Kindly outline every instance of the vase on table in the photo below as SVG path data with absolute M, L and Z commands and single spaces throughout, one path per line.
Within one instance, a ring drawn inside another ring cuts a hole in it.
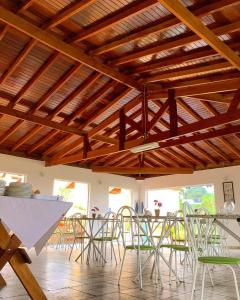
M 155 212 L 155 216 L 158 217 L 160 216 L 160 209 L 156 209 L 154 210 Z
M 95 219 L 96 217 L 96 213 L 92 213 L 92 218 Z

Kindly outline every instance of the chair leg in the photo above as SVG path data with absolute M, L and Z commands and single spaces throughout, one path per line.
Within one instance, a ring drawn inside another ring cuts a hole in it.
M 115 260 L 116 266 L 117 264 L 117 260 L 115 251 L 113 241 L 111 241 L 111 248 L 113 252 L 113 255 Z
M 119 257 L 120 262 L 121 260 L 121 254 L 120 247 L 119 240 L 117 240 L 118 249 Z
M 193 300 L 194 296 L 195 288 L 196 284 L 196 280 L 198 271 L 198 266 L 199 268 L 198 263 L 199 262 L 196 262 L 194 272 L 194 276 L 193 283 L 192 287 L 191 300 Z
M 207 267 L 205 263 L 203 266 L 203 273 L 202 280 L 201 295 L 201 300 L 205 299 L 204 298 L 204 289 L 205 281 L 206 267 Z
M 209 265 L 207 265 L 207 269 L 210 279 L 212 287 L 214 287 L 214 283 L 212 277 L 211 271 L 209 267 Z
M 141 259 L 141 255 L 139 250 L 138 253 L 138 261 L 139 275 L 140 285 L 140 289 L 141 291 L 143 286 L 142 285 L 142 272 Z
M 124 262 L 126 253 L 126 249 L 124 249 L 123 259 L 122 259 L 120 271 L 118 283 L 118 285 L 120 285 L 120 281 L 122 273 L 123 267 Z
M 171 285 L 172 271 L 172 259 L 173 251 L 171 248 L 170 252 L 169 263 L 170 266 L 169 271 L 169 285 Z
M 237 300 L 240 300 L 240 298 L 238 284 L 235 271 L 234 270 L 231 266 L 228 265 L 228 266 L 232 271 L 234 279 L 235 286 L 237 298 Z
M 70 261 L 73 250 L 74 246 L 75 246 L 76 238 L 74 238 L 73 244 L 72 244 L 70 253 L 69 257 L 69 261 Z

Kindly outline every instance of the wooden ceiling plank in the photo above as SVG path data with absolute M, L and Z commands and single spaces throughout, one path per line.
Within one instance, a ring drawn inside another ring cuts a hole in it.
M 48 90 L 37 102 L 32 108 L 29 113 L 33 113 L 33 114 L 43 106 L 49 99 L 52 96 L 70 79 L 79 71 L 82 66 L 82 64 L 77 63 L 64 73 L 56 83 L 48 89 Z
M 165 148 L 164 150 L 166 151 L 168 155 L 171 154 L 176 160 L 181 162 L 181 167 L 183 163 L 184 168 L 185 166 L 187 167 L 194 168 L 195 166 L 194 164 L 189 161 L 186 160 L 185 157 L 184 157 L 179 153 L 174 150 L 175 149 L 169 148 Z M 163 149 L 162 149 L 158 151 L 163 151 Z
M 95 0 L 82 0 L 80 1 L 76 1 L 64 8 L 50 21 L 47 24 L 48 29 L 52 29 L 52 28 L 57 26 L 78 13 L 95 2 L 97 1 Z
M 23 120 L 18 120 L 14 125 L 1 135 L 0 140 L 0 144 L 4 143 L 9 137 L 19 129 L 23 122 L 21 121 Z
M 134 51 L 130 53 L 126 53 L 120 57 L 115 59 L 111 61 L 111 65 L 116 66 L 118 66 L 124 64 L 129 63 L 143 57 L 150 55 L 156 54 L 163 51 L 168 51 L 173 49 L 177 49 L 192 43 L 195 42 L 201 41 L 201 38 L 196 34 L 190 34 L 186 36 L 180 36 L 177 38 L 171 39 L 168 41 L 161 41 L 153 46 L 148 46 L 142 49 L 139 49 Z M 213 34 L 220 35 L 229 33 L 239 31 L 239 27 L 240 21 L 239 21 L 225 25 L 220 26 L 212 30 Z M 236 56 L 238 55 L 232 50 L 231 49 L 231 53 L 233 53 L 235 57 Z M 226 47 L 230 49 L 226 44 L 224 44 Z M 217 35 L 215 39 L 218 39 Z
M 87 90 L 92 84 L 96 82 L 96 80 L 100 78 L 102 75 L 96 72 L 94 72 L 88 77 L 79 85 L 56 107 L 48 118 L 52 119 L 53 118 L 59 114 L 63 109 L 77 97 Z
M 25 0 L 21 5 L 17 7 L 16 11 L 18 12 L 16 13 L 21 13 L 28 9 L 36 0 Z M 9 29 L 10 27 L 9 25 L 5 25 L 2 30 L 0 34 L 0 42 L 5 35 Z
M 126 44 L 136 41 L 150 34 L 159 33 L 177 25 L 181 23 L 177 18 L 173 17 L 169 17 L 164 20 L 161 19 L 158 24 L 151 25 L 147 27 L 136 32 L 130 33 L 126 36 L 118 38 L 112 42 L 108 42 L 104 45 L 99 47 L 91 53 L 97 55 L 108 52 Z M 231 1 L 222 0 L 202 6 L 192 10 L 195 15 L 200 16 L 212 13 L 227 7 L 230 5 L 238 4 L 240 1 Z
M 134 1 L 134 2 L 127 5 L 102 19 L 101 19 L 94 24 L 89 26 L 88 28 L 83 29 L 73 37 L 70 41 L 71 42 L 81 41 L 90 37 L 120 22 L 122 22 L 127 19 L 145 10 L 151 6 L 156 5 L 157 2 L 154 0 L 146 0 L 144 1 Z
M 167 164 L 166 162 L 162 160 L 158 157 L 155 156 L 154 153 L 149 152 L 145 154 L 145 157 L 153 162 L 156 165 L 153 167 L 157 167 L 155 166 L 159 167 L 160 164 L 160 167 L 165 167 L 163 168 L 171 167 L 171 164 Z
M 152 154 L 155 158 L 156 160 L 157 158 L 164 167 L 168 167 L 172 165 L 172 166 L 177 167 L 181 167 L 181 166 L 176 160 L 170 159 L 172 158 L 161 151 L 159 151 L 155 150 L 157 151 L 146 152 L 146 154 L 151 156 Z M 166 161 L 170 163 L 168 163 L 166 165 Z
M 70 124 L 78 117 L 79 117 L 91 106 L 95 105 L 100 99 L 104 97 L 104 96 L 111 88 L 116 87 L 116 83 L 117 84 L 115 81 L 111 81 L 109 82 L 108 82 L 100 89 L 95 93 L 82 105 L 77 109 L 68 117 L 66 121 Z
M 13 108 L 22 98 L 31 87 L 46 73 L 50 66 L 52 66 L 56 61 L 57 57 L 57 53 L 56 52 L 49 56 L 49 57 L 46 62 L 42 64 L 42 65 L 37 71 L 31 78 L 16 95 L 14 98 L 14 102 L 10 104 Z
M 191 29 L 194 32 L 205 41 L 217 52 L 234 66 L 238 70 L 240 70 L 240 57 L 229 47 L 223 42 L 209 29 L 202 23 L 200 19 L 190 12 L 180 1 L 170 0 L 157 0 L 162 4 L 172 13 Z
M 206 160 L 211 162 L 215 164 L 216 164 L 220 163 L 215 159 L 208 153 L 207 152 L 197 145 L 192 143 L 188 144 L 188 146 L 189 146 L 205 158 Z
M 179 151 L 186 157 L 196 164 L 196 163 L 202 166 L 203 167 L 205 167 L 205 165 L 203 161 L 198 157 L 188 150 L 182 146 L 181 145 L 176 147 L 175 148 Z
M 81 64 L 77 64 L 68 70 L 60 79 L 60 80 L 55 83 L 41 98 L 29 111 L 27 114 L 31 116 L 33 114 L 38 110 L 36 109 L 41 108 L 41 107 L 48 99 L 62 87 L 64 83 L 68 80 L 78 71 L 81 66 Z M 27 133 L 15 143 L 14 150 L 12 148 L 12 152 L 18 149 L 22 144 L 26 142 L 31 138 L 32 138 L 32 130 L 37 133 L 41 130 L 43 126 L 39 125 L 38 126 L 38 130 L 34 128 Z M 51 120 L 56 116 L 52 112 L 51 115 L 47 117 Z M 45 69 L 44 66 L 46 67 L 45 63 L 42 68 Z M 17 103 L 14 97 L 15 102 L 13 103 Z M 14 133 L 14 129 L 13 127 L 13 131 Z M 24 120 L 21 121 L 24 122 Z
M 58 134 L 58 132 L 54 130 L 51 130 L 49 133 L 42 138 L 41 138 L 28 149 L 27 153 L 30 154 L 31 154 L 39 148 L 45 144 L 51 139 Z
M 217 138 L 217 139 L 222 145 L 228 149 L 233 153 L 239 158 L 240 158 L 240 150 L 230 143 L 229 141 L 222 137 L 223 138 Z
M 87 55 L 81 50 L 73 46 L 68 44 L 50 33 L 46 32 L 22 18 L 2 7 L 0 7 L 0 20 L 8 24 L 18 30 L 26 34 L 35 40 L 32 41 L 38 41 L 61 53 L 74 60 L 84 64 L 93 69 L 117 81 L 126 85 L 127 86 L 141 90 L 141 86 L 131 78 L 106 65 L 105 65 L 92 57 Z
M 29 132 L 17 141 L 11 149 L 12 152 L 17 150 L 19 147 L 30 139 L 42 129 L 42 126 L 40 125 L 35 125 Z

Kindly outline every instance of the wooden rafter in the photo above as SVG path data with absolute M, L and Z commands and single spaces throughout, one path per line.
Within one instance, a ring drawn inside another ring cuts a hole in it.
M 177 25 L 181 23 L 178 19 L 171 16 L 170 18 L 168 17 L 164 18 L 167 20 L 161 20 L 156 24 L 151 25 L 144 28 L 141 28 L 136 32 L 131 33 L 126 36 L 117 39 L 111 42 L 107 43 L 91 52 L 94 54 L 102 54 L 110 51 L 126 44 L 139 40 L 144 37 L 155 33 L 159 33 Z M 215 2 L 208 5 L 195 8 L 191 9 L 194 14 L 199 16 L 209 14 L 215 12 L 233 4 L 236 4 L 240 1 L 232 0 L 229 1 L 222 0 Z
M 22 18 L 18 16 L 6 9 L 0 6 L 0 20 L 8 24 L 18 30 L 26 34 L 36 40 L 63 54 L 80 63 L 82 63 L 93 69 L 126 85 L 133 88 L 141 89 L 140 85 L 131 78 L 118 72 L 118 71 L 105 65 L 97 60 L 89 56 L 82 51 L 73 46 L 68 44 L 50 33 L 45 32 L 41 29 Z
M 134 61 L 142 57 L 155 54 L 164 51 L 175 49 L 177 49 L 184 46 L 201 40 L 201 38 L 196 34 L 191 34 L 184 37 L 179 37 L 174 39 L 170 39 L 168 42 L 164 41 L 161 41 L 157 43 L 152 46 L 148 46 L 142 49 L 137 50 L 125 55 L 115 59 L 112 61 L 112 65 L 117 66 L 129 63 L 130 62 Z M 220 35 L 229 33 L 239 31 L 239 21 L 237 22 L 221 26 L 218 27 L 212 30 L 213 34 Z M 236 56 L 235 51 L 231 50 L 234 54 L 234 56 Z M 227 45 L 225 46 L 230 49 Z M 217 36 L 216 39 L 218 39 Z
M 171 0 L 157 0 L 162 4 L 179 19 L 185 24 L 200 37 L 204 40 L 217 52 L 223 57 L 231 63 L 236 69 L 240 70 L 240 57 L 229 47 L 223 42 L 210 30 L 200 21 L 200 19 L 195 16 L 179 1 Z

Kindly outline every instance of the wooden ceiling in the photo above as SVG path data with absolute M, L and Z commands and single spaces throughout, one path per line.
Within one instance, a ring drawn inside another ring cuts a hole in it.
M 234 0 L 207 1 L 203 0 L 74 0 L 28 0 L 16 1 L 0 0 L 0 152 L 47 161 L 45 165 L 70 164 L 99 171 L 125 174 L 139 178 L 145 178 L 162 170 L 162 174 L 177 173 L 188 173 L 197 170 L 240 164 L 240 56 L 240 1 Z M 158 141 L 158 148 L 140 154 L 129 151 L 133 147 Z M 137 175 L 141 168 L 145 170 L 144 175 Z

